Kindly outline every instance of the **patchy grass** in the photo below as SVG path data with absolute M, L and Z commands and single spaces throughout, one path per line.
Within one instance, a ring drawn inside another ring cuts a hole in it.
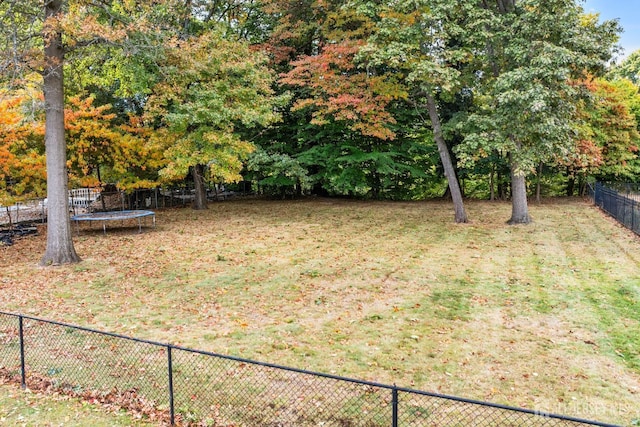
M 510 205 L 503 203 L 469 202 L 470 225 L 454 225 L 450 204 L 435 202 L 400 203 L 313 199 L 297 201 L 237 201 L 212 204 L 208 211 L 170 210 L 157 212 L 158 226 L 139 235 L 136 228 L 81 231 L 75 246 L 84 261 L 77 265 L 42 269 L 36 265 L 44 250 L 44 233 L 0 249 L 0 303 L 4 309 L 115 332 L 264 361 L 449 394 L 629 425 L 640 417 L 640 240 L 596 209 L 579 200 L 561 199 L 530 207 L 535 222 L 527 226 L 506 226 Z
M 60 426 L 71 427 L 76 426 L 80 427 L 85 426 L 103 427 L 120 426 L 151 426 L 155 424 L 134 419 L 125 412 L 108 412 L 101 405 L 93 405 L 83 401 L 63 395 L 48 395 L 23 391 L 18 386 L 5 384 L 0 386 L 0 425 L 27 426 Z

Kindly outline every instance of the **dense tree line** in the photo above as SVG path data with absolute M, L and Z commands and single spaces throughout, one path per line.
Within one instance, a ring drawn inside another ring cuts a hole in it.
M 534 194 L 576 194 L 588 179 L 636 180 L 639 172 L 638 147 L 640 55 L 633 53 L 618 65 L 613 65 L 620 25 L 585 13 L 579 0 L 398 0 L 390 3 L 361 0 L 44 0 L 40 2 L 0 0 L 0 69 L 3 84 L 0 97 L 0 204 L 48 192 L 49 227 L 44 265 L 77 261 L 67 220 L 67 186 L 116 184 L 124 190 L 190 180 L 195 184 L 196 208 L 206 208 L 206 185 L 251 180 L 258 191 L 277 196 L 316 194 L 382 199 L 417 199 L 446 195 L 453 200 L 455 222 L 467 222 L 464 197 L 500 198 L 512 200 L 511 224 L 530 222 L 527 201 Z

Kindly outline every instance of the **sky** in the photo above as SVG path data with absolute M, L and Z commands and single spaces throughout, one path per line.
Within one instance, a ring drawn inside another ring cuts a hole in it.
M 627 56 L 636 50 L 640 49 L 640 0 L 586 0 L 583 5 L 585 12 L 599 12 L 601 20 L 618 19 L 624 31 L 621 35 L 619 43 L 624 49 L 622 56 Z

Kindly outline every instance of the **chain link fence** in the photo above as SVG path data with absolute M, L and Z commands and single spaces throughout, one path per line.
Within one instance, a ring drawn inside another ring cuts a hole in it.
M 598 182 L 589 187 L 589 195 L 597 206 L 606 212 L 626 227 L 640 235 L 640 188 L 638 184 L 606 184 Z
M 149 416 L 162 424 L 196 426 L 330 427 L 427 426 L 613 426 L 607 424 L 425 392 L 262 363 L 103 332 L 33 317 L 0 312 L 0 374 L 20 382 L 22 386 L 56 391 L 120 406 Z

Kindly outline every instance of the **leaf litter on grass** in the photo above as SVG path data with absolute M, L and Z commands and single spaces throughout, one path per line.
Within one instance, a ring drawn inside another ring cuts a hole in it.
M 141 418 L 136 418 L 129 413 L 122 411 L 120 406 L 91 403 L 89 399 L 80 400 L 80 398 L 52 391 L 45 394 L 40 390 L 22 389 L 16 383 L 8 383 L 5 377 L 0 374 L 0 425 L 27 426 L 52 426 L 79 427 L 91 425 L 95 427 L 134 426 L 152 426 L 158 424 Z
M 207 212 L 184 209 L 158 211 L 158 228 L 139 234 L 125 229 L 106 233 L 80 233 L 75 246 L 85 261 L 78 265 L 45 270 L 36 266 L 44 246 L 44 233 L 0 250 L 0 301 L 5 309 L 121 333 L 285 365 L 543 410 L 556 408 L 569 415 L 600 417 L 571 402 L 589 402 L 618 412 L 603 421 L 627 423 L 636 417 L 640 402 L 637 338 L 640 324 L 631 307 L 638 306 L 639 239 L 581 200 L 564 199 L 531 206 L 533 225 L 507 227 L 508 203 L 469 202 L 472 224 L 454 225 L 447 202 L 361 202 L 345 200 L 316 199 L 295 201 L 238 201 L 212 204 Z

